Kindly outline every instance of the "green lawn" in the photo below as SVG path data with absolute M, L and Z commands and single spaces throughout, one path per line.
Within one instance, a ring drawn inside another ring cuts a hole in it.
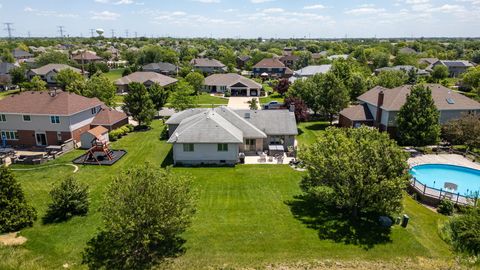
M 114 81 L 122 77 L 122 74 L 124 70 L 125 69 L 122 68 L 118 69 L 113 69 L 106 73 L 102 75 L 108 78 L 112 81 Z
M 266 104 L 272 101 L 278 101 L 280 103 L 284 103 L 284 97 L 275 92 L 276 93 L 274 93 L 267 97 L 264 97 L 260 98 L 260 103 L 262 104 Z
M 321 135 L 323 130 L 324 130 L 329 126 L 329 122 L 321 121 L 314 121 L 310 122 L 303 122 L 298 125 L 299 134 L 297 137 L 300 147 L 303 145 L 309 145 L 315 142 L 316 138 Z
M 201 93 L 201 94 L 197 96 L 197 104 L 201 104 L 205 105 L 216 104 L 216 105 L 221 104 L 228 104 L 228 100 L 229 99 L 215 96 L 212 96 L 206 93 Z
M 234 168 L 174 168 L 178 172 L 195 176 L 194 184 L 199 194 L 198 209 L 191 226 L 183 236 L 186 240 L 186 253 L 175 261 L 174 268 L 195 269 L 211 266 L 215 268 L 248 267 L 260 268 L 269 263 L 311 262 L 315 260 L 358 261 L 364 262 L 408 260 L 420 257 L 443 261 L 450 260 L 452 256 L 447 245 L 437 236 L 437 226 L 445 218 L 405 197 L 405 212 L 412 218 L 407 230 L 395 225 L 390 238 L 391 242 L 376 245 L 369 249 L 328 240 L 320 240 L 317 230 L 310 228 L 295 217 L 287 203 L 300 193 L 299 184 L 302 174 L 287 166 L 267 165 L 241 165 Z M 101 216 L 98 211 L 103 193 L 114 175 L 124 168 L 149 162 L 159 165 L 166 162 L 171 146 L 158 138 L 163 125 L 158 121 L 154 121 L 152 131 L 133 133 L 112 144 L 114 149 L 126 149 L 129 153 L 113 167 L 82 166 L 76 176 L 82 182 L 87 183 L 90 187 L 91 210 L 87 217 L 76 217 L 67 222 L 53 225 L 42 225 L 39 220 L 31 227 L 20 232 L 29 240 L 23 247 L 15 248 L 0 247 L 0 269 L 60 269 L 66 262 L 74 269 L 82 268 L 80 264 L 81 253 L 87 241 L 93 237 L 101 224 Z M 44 215 L 48 202 L 48 192 L 52 185 L 72 173 L 72 167 L 57 167 L 28 172 L 15 172 L 26 194 L 27 200 L 35 206 L 40 217 Z M 303 133 L 298 138 L 301 145 L 311 143 L 326 125 L 322 122 L 302 123 L 299 128 Z M 84 152 L 79 150 L 68 154 L 51 163 L 65 163 Z
M 7 90 L 9 91 L 4 91 L 0 92 L 0 100 L 5 98 L 11 95 L 19 92 L 19 90 Z

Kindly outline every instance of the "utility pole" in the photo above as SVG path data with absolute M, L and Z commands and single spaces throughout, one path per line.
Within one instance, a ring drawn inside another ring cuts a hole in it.
M 113 29 L 111 29 L 111 35 L 113 39 L 115 36 L 115 30 Z
M 7 22 L 3 24 L 5 25 L 4 31 L 5 30 L 6 30 L 8 34 L 8 38 L 11 39 L 12 39 L 12 32 L 14 31 L 13 27 L 12 29 L 13 23 Z
M 95 29 L 89 29 L 91 34 L 92 39 L 94 37 L 94 33 Z
M 129 36 L 129 30 L 128 29 L 126 30 L 125 31 L 126 38 L 130 37 Z
M 135 36 L 135 39 L 137 39 L 137 31 L 134 32 Z
M 64 26 L 58 26 L 58 31 L 60 35 L 61 39 L 62 37 L 63 39 L 65 30 Z
M 31 32 L 29 30 L 27 34 L 28 38 L 31 38 Z

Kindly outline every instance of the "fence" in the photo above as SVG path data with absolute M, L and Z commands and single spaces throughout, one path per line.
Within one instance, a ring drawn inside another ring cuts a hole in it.
M 478 199 L 478 194 L 474 197 L 470 197 L 451 192 L 441 189 L 432 188 L 422 183 L 415 178 L 412 178 L 410 183 L 412 188 L 423 197 L 424 200 L 432 204 L 437 204 L 441 201 L 447 199 L 457 204 L 464 205 L 472 205 L 476 206 Z

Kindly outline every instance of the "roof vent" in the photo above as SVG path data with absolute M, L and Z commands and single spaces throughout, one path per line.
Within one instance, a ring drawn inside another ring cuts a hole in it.
M 452 98 L 447 98 L 446 100 L 448 104 L 455 104 L 455 100 Z
M 250 119 L 250 113 L 245 113 L 244 118 L 249 119 Z

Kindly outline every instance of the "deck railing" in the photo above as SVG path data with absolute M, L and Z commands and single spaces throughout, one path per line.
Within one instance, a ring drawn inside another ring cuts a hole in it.
M 413 188 L 419 193 L 430 198 L 440 201 L 447 199 L 457 204 L 464 205 L 472 205 L 476 206 L 478 199 L 478 193 L 474 197 L 461 195 L 460 193 L 454 193 L 446 190 L 429 187 L 419 181 L 415 178 L 412 178 L 410 183 Z

